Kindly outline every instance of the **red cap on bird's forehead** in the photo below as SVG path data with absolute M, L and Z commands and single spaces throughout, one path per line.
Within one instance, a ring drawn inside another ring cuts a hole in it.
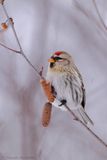
M 54 54 L 58 56 L 63 53 L 62 52 L 62 51 L 58 51 L 54 53 Z

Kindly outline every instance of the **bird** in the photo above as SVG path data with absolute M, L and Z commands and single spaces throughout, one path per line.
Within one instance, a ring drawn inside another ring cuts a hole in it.
M 64 51 L 57 51 L 52 54 L 52 55 L 48 60 L 48 67 L 47 71 L 46 80 L 50 83 L 51 87 L 52 93 L 55 97 L 55 102 L 54 100 L 53 105 L 63 110 L 67 110 L 68 109 L 64 106 L 68 106 L 72 111 L 76 110 L 79 116 L 86 125 L 89 123 L 93 125 L 94 124 L 90 117 L 88 115 L 85 110 L 86 100 L 86 93 L 84 85 L 82 76 L 80 73 L 80 72 L 75 64 L 72 56 L 68 53 Z

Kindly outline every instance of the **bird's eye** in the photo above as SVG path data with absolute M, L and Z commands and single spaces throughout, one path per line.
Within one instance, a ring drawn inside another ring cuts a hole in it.
M 63 59 L 60 57 L 54 57 L 54 58 L 56 61 L 61 60 Z

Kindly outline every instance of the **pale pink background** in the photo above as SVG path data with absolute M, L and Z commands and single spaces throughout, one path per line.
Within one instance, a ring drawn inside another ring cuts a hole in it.
M 5 0 L 6 7 L 10 16 L 14 19 L 16 30 L 24 51 L 35 66 L 39 69 L 44 65 L 44 74 L 45 76 L 47 65 L 47 59 L 55 50 L 64 50 L 70 53 L 73 57 L 83 76 L 85 85 L 87 92 L 87 101 L 86 110 L 95 123 L 93 130 L 107 142 L 107 33 L 101 24 L 92 2 L 92 0 L 48 0 Z M 48 128 L 43 128 L 41 124 L 41 116 L 44 104 L 46 99 L 39 85 L 39 78 L 22 57 L 5 49 L 0 46 L 0 160 L 16 159 L 20 160 L 24 159 L 29 160 L 35 159 L 36 160 L 107 160 L 107 150 L 99 143 L 84 129 L 76 122 L 72 120 L 72 118 L 69 113 L 61 111 L 53 107 L 53 110 L 51 122 Z M 0 41 L 15 49 L 19 48 L 18 47 L 11 29 L 10 27 L 5 33 L 0 33 Z M 106 24 L 107 20 L 107 0 L 96 0 L 101 14 Z M 0 24 L 5 18 L 2 8 L 0 6 Z

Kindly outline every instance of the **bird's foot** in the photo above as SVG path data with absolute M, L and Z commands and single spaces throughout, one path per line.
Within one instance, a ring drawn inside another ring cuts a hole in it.
M 64 99 L 63 98 L 60 102 L 62 103 L 58 105 L 58 106 L 62 107 L 61 106 L 66 104 L 66 100 Z

